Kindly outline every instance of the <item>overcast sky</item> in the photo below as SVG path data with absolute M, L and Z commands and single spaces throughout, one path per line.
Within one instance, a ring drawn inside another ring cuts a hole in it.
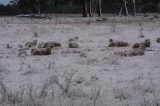
M 0 0 L 1 5 L 2 4 L 6 4 L 5 5 L 9 3 L 10 0 Z

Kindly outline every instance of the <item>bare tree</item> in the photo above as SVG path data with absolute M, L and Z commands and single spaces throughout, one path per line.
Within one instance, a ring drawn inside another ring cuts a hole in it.
M 98 0 L 98 16 L 101 17 L 102 15 L 101 2 L 101 0 Z
M 127 0 L 122 1 L 124 2 L 125 10 L 125 14 L 128 15 L 128 11 L 127 4 Z
M 91 18 L 93 14 L 92 11 L 92 0 L 89 0 L 89 15 Z
M 136 4 L 135 0 L 132 0 L 134 8 L 134 14 L 136 17 Z
M 88 1 L 84 0 L 82 2 L 82 11 L 83 17 L 87 17 L 87 2 Z
M 128 17 L 129 14 L 127 5 L 129 1 L 129 0 L 122 0 L 121 3 L 120 12 L 119 10 L 119 15 L 121 15 L 123 10 L 124 10 L 125 15 L 127 15 Z M 130 4 L 131 3 L 133 3 L 133 8 L 134 14 L 136 17 L 136 0 L 130 0 Z
M 160 2 L 157 3 L 158 13 L 160 13 Z

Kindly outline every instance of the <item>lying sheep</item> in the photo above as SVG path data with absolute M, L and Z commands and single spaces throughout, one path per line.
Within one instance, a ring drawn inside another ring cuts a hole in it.
M 78 41 L 79 39 L 79 37 L 73 37 L 68 40 L 69 43 L 73 41 Z
M 158 39 L 157 37 L 157 41 L 156 39 L 157 43 L 160 43 L 160 37 Z
M 48 48 L 35 48 L 31 50 L 31 55 L 50 55 L 51 53 L 51 48 L 47 47 Z
M 45 48 L 49 47 L 52 48 L 57 47 L 61 47 L 61 44 L 53 41 L 49 41 L 51 42 L 40 43 L 38 46 L 38 48 Z
M 70 42 L 68 46 L 70 48 L 79 48 L 79 45 L 75 42 Z
M 145 41 L 140 43 L 140 45 L 144 46 L 145 47 L 150 47 L 151 43 L 150 44 L 150 39 L 146 39 Z
M 130 56 L 141 56 L 145 54 L 146 47 L 144 46 L 140 46 L 139 48 L 133 49 L 129 51 L 118 51 L 113 53 L 113 55 L 118 56 L 125 56 L 123 57 Z
M 139 43 L 135 43 L 132 47 L 132 49 L 136 49 L 140 47 L 140 44 Z
M 115 56 L 119 56 L 126 57 L 127 55 L 127 51 L 117 51 L 112 54 Z
M 27 49 L 26 48 L 22 48 L 17 51 L 19 51 L 18 56 L 27 56 Z
M 134 49 L 138 48 L 142 46 L 146 47 L 150 47 L 151 43 L 150 44 L 150 39 L 146 39 L 145 41 L 139 43 L 135 43 L 132 47 Z
M 47 47 L 46 43 L 43 42 L 38 44 L 38 48 L 46 48 Z
M 144 46 L 140 46 L 139 48 L 130 50 L 127 55 L 130 56 L 140 56 L 145 55 L 145 53 L 146 47 Z
M 109 47 L 125 47 L 129 46 L 129 43 L 128 42 L 120 41 L 115 41 L 112 39 L 110 39 L 109 42 Z
M 32 47 L 37 45 L 37 40 L 32 40 L 34 41 L 25 43 L 25 46 L 28 47 Z

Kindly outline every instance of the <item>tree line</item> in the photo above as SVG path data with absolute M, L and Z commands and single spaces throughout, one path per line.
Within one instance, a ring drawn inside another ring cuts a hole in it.
M 103 13 L 109 13 L 122 15 L 128 15 L 130 14 L 135 15 L 138 13 L 158 12 L 160 12 L 160 0 L 11 0 L 9 4 L 5 6 L 2 4 L 0 4 L 0 15 L 8 15 L 25 14 L 29 14 L 36 13 L 34 14 L 55 13 L 70 13 L 72 14 L 77 13 L 82 14 L 83 17 L 88 17 L 99 16 L 99 18 L 102 14 Z

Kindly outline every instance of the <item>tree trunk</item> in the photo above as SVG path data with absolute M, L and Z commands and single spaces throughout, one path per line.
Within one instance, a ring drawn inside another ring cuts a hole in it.
M 93 6 L 92 11 L 94 16 L 97 12 L 97 0 L 93 0 Z
M 39 7 L 38 10 L 38 14 L 41 14 L 41 11 Z
M 134 14 L 136 17 L 136 5 L 135 0 L 132 0 L 134 7 Z
M 37 0 L 37 4 L 39 4 L 37 6 L 38 14 L 41 14 L 41 9 L 40 2 L 41 1 Z
M 117 14 L 121 16 L 123 7 L 122 4 L 119 12 L 119 13 Z
M 98 0 L 98 16 L 101 17 L 102 16 L 101 5 L 101 0 Z
M 127 2 L 128 1 L 124 0 L 125 10 L 125 14 L 128 15 L 128 13 Z
M 92 0 L 89 0 L 89 16 L 92 17 Z
M 87 17 L 87 5 L 86 0 L 83 0 L 82 5 L 82 11 L 83 17 Z
M 158 2 L 158 6 L 157 7 L 158 9 L 158 13 L 160 13 L 160 2 Z

